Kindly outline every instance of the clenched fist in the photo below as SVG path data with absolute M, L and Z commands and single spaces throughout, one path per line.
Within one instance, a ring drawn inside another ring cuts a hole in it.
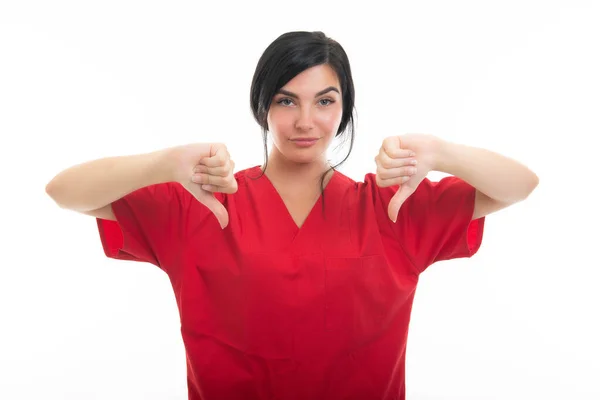
M 224 206 L 212 194 L 218 192 L 230 194 L 237 192 L 238 188 L 234 175 L 234 169 L 235 165 L 225 145 L 218 143 L 199 143 L 179 146 L 172 149 L 171 157 L 174 167 L 173 172 L 175 181 L 179 182 L 187 190 L 200 202 L 209 208 L 218 220 L 223 229 L 229 224 L 229 216 Z
M 418 186 L 427 175 L 431 171 L 436 167 L 437 157 L 441 140 L 432 135 L 422 134 L 409 134 L 389 137 L 385 139 L 375 160 L 377 166 L 376 181 L 378 186 L 385 187 L 401 185 L 390 201 L 388 208 L 388 217 L 395 222 L 402 204 L 416 190 Z

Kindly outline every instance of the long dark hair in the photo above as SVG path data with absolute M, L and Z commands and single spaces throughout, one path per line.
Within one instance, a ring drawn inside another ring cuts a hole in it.
M 341 162 L 331 167 L 321 178 L 321 188 L 322 194 L 324 189 L 323 184 L 326 174 L 347 160 L 353 148 L 355 131 L 354 114 L 355 91 L 349 61 L 346 53 L 340 44 L 319 31 L 315 32 L 298 31 L 285 33 L 280 36 L 269 45 L 263 53 L 258 62 L 252 81 L 250 93 L 250 103 L 254 118 L 262 129 L 265 157 L 265 162 L 261 177 L 266 169 L 268 158 L 267 138 L 268 130 L 267 116 L 274 96 L 283 86 L 297 75 L 307 69 L 319 65 L 329 65 L 336 73 L 340 83 L 341 89 L 343 110 L 341 122 L 335 137 L 342 135 L 342 145 L 349 139 L 350 143 L 348 152 Z

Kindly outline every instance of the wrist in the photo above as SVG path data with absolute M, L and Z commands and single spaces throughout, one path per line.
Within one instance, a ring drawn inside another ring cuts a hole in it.
M 452 164 L 453 162 L 452 157 L 454 144 L 450 142 L 438 138 L 436 142 L 435 153 L 434 170 L 440 172 L 452 174 Z
M 177 170 L 176 165 L 178 158 L 176 155 L 176 146 L 171 148 L 168 148 L 149 153 L 150 160 L 152 180 L 158 183 L 172 182 L 177 180 L 175 175 Z

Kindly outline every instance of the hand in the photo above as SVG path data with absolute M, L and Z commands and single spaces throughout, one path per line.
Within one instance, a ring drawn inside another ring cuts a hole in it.
M 173 165 L 173 172 L 174 180 L 180 183 L 187 190 L 201 203 L 208 207 L 215 216 L 223 229 L 229 224 L 229 216 L 224 206 L 212 194 L 218 192 L 231 194 L 237 192 L 238 188 L 234 175 L 234 169 L 235 165 L 225 145 L 219 144 L 198 143 L 175 147 L 171 154 Z
M 434 136 L 423 134 L 408 134 L 406 135 L 389 137 L 385 139 L 375 160 L 377 166 L 376 181 L 378 186 L 385 187 L 400 185 L 400 187 L 390 201 L 388 208 L 388 217 L 395 222 L 402 204 L 416 189 L 429 172 L 435 169 L 438 151 L 441 141 Z

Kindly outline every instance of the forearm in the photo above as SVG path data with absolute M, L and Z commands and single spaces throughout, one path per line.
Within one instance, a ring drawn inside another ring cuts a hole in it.
M 449 142 L 440 141 L 436 170 L 456 176 L 464 180 L 489 197 L 498 201 L 506 203 L 514 203 L 525 199 L 535 189 L 539 180 L 536 174 L 519 162 L 494 152 L 487 150 Z
M 171 180 L 167 160 L 170 148 L 149 153 L 135 155 L 111 157 L 99 159 L 70 167 L 57 175 L 46 185 L 46 192 L 60 207 L 80 212 L 84 212 L 98 209 L 140 188 L 164 182 Z

